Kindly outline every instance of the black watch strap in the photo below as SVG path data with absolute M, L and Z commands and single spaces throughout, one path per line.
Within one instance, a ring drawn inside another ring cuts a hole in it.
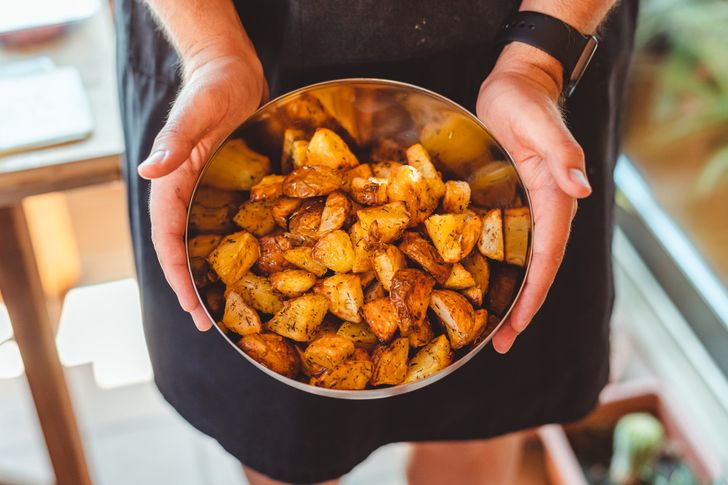
M 549 54 L 560 62 L 563 68 L 563 93 L 566 98 L 572 93 L 576 85 L 586 69 L 598 45 L 598 41 L 595 36 L 585 35 L 561 20 L 543 13 L 528 11 L 522 11 L 517 13 L 507 21 L 499 35 L 498 40 L 501 45 L 516 41 L 528 44 Z

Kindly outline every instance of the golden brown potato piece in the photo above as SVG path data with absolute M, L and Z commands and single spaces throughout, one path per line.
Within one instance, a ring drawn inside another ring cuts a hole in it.
M 323 276 L 327 271 L 327 267 L 315 260 L 312 255 L 313 247 L 301 246 L 284 251 L 283 255 L 286 260 L 295 266 L 319 277 Z
M 350 237 L 354 250 L 354 259 L 351 271 L 355 273 L 362 273 L 372 270 L 371 253 L 367 239 L 367 233 L 362 229 L 361 224 L 357 222 L 352 225 L 350 229 Z
M 353 178 L 351 185 L 351 190 L 352 198 L 357 202 L 364 205 L 369 206 L 384 205 L 387 201 L 387 187 L 388 183 L 387 179 L 369 177 L 371 178 Z
M 375 347 L 378 342 L 378 338 L 372 331 L 367 323 L 361 321 L 357 323 L 344 321 L 336 333 L 353 341 L 356 346 L 364 349 L 370 351 Z
M 476 346 L 482 338 L 487 326 L 488 322 L 488 314 L 487 310 L 483 309 L 475 310 L 475 319 L 474 332 L 473 332 L 476 336 L 472 343 Z
M 363 232 L 366 236 L 366 240 L 381 243 L 388 243 L 398 239 L 410 221 L 410 215 L 404 203 L 399 201 L 386 204 L 381 206 L 368 208 L 357 211 L 357 216 Z
M 271 204 L 266 201 L 247 201 L 241 205 L 240 209 L 234 217 L 234 221 L 238 226 L 258 237 L 266 236 L 276 228 L 276 224 L 271 211 Z
M 478 286 L 472 286 L 472 287 L 461 290 L 460 293 L 467 298 L 474 307 L 480 307 L 483 305 L 483 301 L 484 297 L 483 293 Z
M 317 338 L 309 343 L 304 353 L 304 358 L 308 363 L 318 365 L 328 369 L 333 368 L 348 358 L 354 353 L 355 347 L 354 342 L 348 338 L 337 334 L 328 334 Z
M 296 297 L 301 295 L 313 287 L 316 282 L 316 276 L 308 271 L 297 269 L 295 270 L 287 270 L 271 274 L 270 279 L 272 288 L 284 295 L 288 297 Z
M 306 148 L 303 151 L 303 160 L 301 160 L 301 153 L 298 154 L 298 162 L 304 162 L 297 166 L 294 162 L 296 152 L 293 144 L 300 141 L 304 142 L 304 146 L 307 147 L 308 143 L 305 139 L 305 133 L 301 130 L 292 128 L 288 128 L 284 131 L 283 140 L 283 144 L 281 160 L 281 168 L 283 173 L 288 173 L 299 166 L 305 165 L 305 160 Z
M 436 290 L 432 292 L 430 303 L 430 307 L 444 326 L 453 349 L 459 349 L 472 342 L 477 336 L 476 331 L 475 312 L 473 308 L 466 298 L 459 293 L 449 290 Z
M 206 258 L 219 244 L 222 238 L 221 236 L 213 234 L 200 234 L 189 239 L 187 242 L 188 253 L 190 258 Z
M 450 276 L 443 286 L 449 289 L 463 290 L 475 286 L 475 280 L 471 274 L 459 263 L 453 264 L 453 267 Z
M 288 223 L 289 232 L 295 235 L 301 236 L 306 239 L 312 242 L 317 239 L 318 228 L 320 227 L 323 212 L 325 204 L 322 200 L 316 199 L 315 200 L 305 201 L 298 210 L 293 213 L 290 217 Z
M 447 337 L 443 334 L 433 340 L 427 345 L 418 351 L 409 363 L 404 382 L 409 383 L 421 380 L 431 376 L 450 365 L 453 359 L 453 354 Z
M 490 312 L 502 317 L 511 305 L 520 279 L 520 271 L 517 267 L 504 264 L 492 264 L 493 267 L 488 295 L 487 306 Z
M 388 179 L 393 171 L 402 166 L 403 164 L 396 161 L 380 161 L 372 164 L 372 171 L 375 177 L 384 179 Z
M 341 229 L 349 218 L 352 208 L 351 200 L 343 193 L 338 191 L 328 195 L 321 217 L 321 222 L 317 232 L 317 237 L 322 237 L 334 230 Z
M 373 271 L 367 271 L 369 272 L 358 273 L 362 288 L 366 287 L 367 286 L 376 279 L 376 273 Z
M 395 273 L 401 269 L 406 268 L 406 261 L 403 253 L 394 245 L 386 244 L 375 250 L 371 259 L 375 271 L 378 279 L 381 283 L 385 290 L 390 291 L 391 281 Z
M 257 271 L 268 275 L 277 272 L 283 271 L 291 268 L 291 264 L 285 259 L 284 255 L 285 251 L 293 247 L 291 240 L 282 234 L 276 234 L 263 237 L 259 239 L 260 247 L 260 255 L 255 265 Z
M 450 276 L 452 271 L 452 264 L 446 263 L 436 249 L 423 236 L 418 233 L 412 232 L 406 232 L 399 247 L 404 254 L 431 274 L 439 284 L 445 284 Z
M 401 269 L 395 273 L 391 283 L 390 298 L 398 314 L 398 323 L 400 331 L 404 336 L 408 336 L 413 328 L 424 320 L 429 303 L 432 290 L 435 284 L 435 280 L 419 269 Z
M 350 192 L 351 190 L 352 181 L 356 178 L 362 178 L 367 179 L 373 176 L 373 173 L 369 164 L 363 163 L 348 170 L 344 173 L 344 181 L 343 190 Z
M 445 183 L 445 192 L 442 204 L 442 211 L 450 213 L 462 213 L 467 209 L 470 202 L 470 196 L 471 192 L 469 184 L 463 181 L 449 181 Z
M 323 280 L 320 289 L 321 293 L 329 299 L 329 311 L 336 316 L 344 320 L 357 323 L 361 321 L 359 310 L 363 304 L 363 293 L 359 278 L 354 274 L 338 274 Z
M 227 141 L 214 156 L 204 175 L 203 184 L 209 186 L 227 190 L 239 190 L 248 191 L 255 185 L 269 172 L 270 163 L 269 158 L 250 149 L 241 138 Z
M 271 213 L 273 218 L 278 226 L 285 230 L 288 228 L 288 217 L 296 211 L 301 205 L 303 201 L 302 199 L 291 198 L 287 197 L 280 197 L 273 202 L 271 206 Z
M 260 245 L 253 235 L 245 231 L 239 231 L 224 237 L 219 244 L 209 255 L 207 260 L 214 271 L 227 286 L 232 285 L 236 282 L 255 264 L 259 257 L 260 253 Z
M 279 198 L 282 194 L 282 183 L 285 177 L 281 175 L 267 175 L 257 184 L 250 189 L 250 201 L 273 200 Z
M 415 323 L 410 329 L 407 335 L 410 347 L 414 348 L 418 348 L 423 346 L 430 342 L 435 335 L 429 320 L 426 316 L 422 321 Z
M 364 390 L 372 375 L 372 364 L 370 360 L 358 359 L 352 359 L 341 363 L 332 369 L 328 369 L 318 376 L 311 378 L 310 384 L 319 387 L 342 390 Z
M 316 165 L 306 165 L 292 171 L 285 179 L 283 183 L 283 192 L 285 196 L 296 198 L 307 198 L 326 195 L 342 188 L 343 180 L 339 172 L 332 168 Z
M 297 352 L 300 362 L 301 366 L 301 370 L 305 376 L 310 377 L 318 376 L 323 373 L 327 369 L 322 366 L 307 361 L 304 356 L 305 351 L 298 346 L 294 346 Z
M 428 152 L 421 144 L 416 144 L 409 147 L 406 151 L 406 155 L 407 163 L 418 170 L 426 180 L 431 192 L 433 198 L 437 201 L 445 194 L 445 186 L 439 173 L 432 162 Z
M 372 300 L 362 306 L 362 315 L 372 331 L 381 342 L 385 342 L 392 338 L 398 327 L 398 317 L 396 309 L 388 297 L 384 296 Z
M 478 240 L 482 223 L 481 219 L 473 213 L 466 213 L 462 214 L 436 214 L 424 221 L 427 232 L 444 261 L 451 263 L 458 262 L 470 253 Z
M 307 160 L 308 146 L 309 142 L 306 140 L 298 140 L 293 142 L 292 147 L 291 158 L 293 169 L 296 169 L 302 167 L 307 164 Z
M 326 128 L 318 128 L 309 142 L 307 153 L 307 164 L 328 167 L 335 170 L 346 169 L 356 166 L 359 162 L 348 146 L 340 136 L 331 130 Z
M 490 274 L 489 262 L 474 250 L 469 256 L 462 260 L 462 265 L 472 276 L 475 282 L 475 287 L 481 295 L 475 299 L 480 302 L 476 306 L 482 305 L 483 299 L 489 288 Z
M 336 230 L 329 233 L 320 239 L 313 248 L 312 255 L 314 259 L 327 267 L 338 273 L 345 273 L 352 270 L 354 259 L 354 249 L 348 234 L 341 230 Z
M 227 294 L 222 322 L 226 328 L 240 335 L 244 336 L 249 334 L 261 332 L 262 328 L 261 320 L 256 310 L 249 306 L 241 295 L 235 291 L 231 291 Z
M 328 311 L 329 301 L 324 295 L 307 294 L 286 302 L 281 310 L 273 316 L 273 318 L 266 323 L 267 328 L 273 332 L 296 341 L 303 342 L 310 341 Z
M 387 296 L 387 292 L 379 281 L 376 281 L 369 285 L 366 289 L 364 293 L 364 302 L 367 303 L 379 298 L 385 297 Z
M 511 208 L 503 210 L 503 224 L 505 247 L 505 262 L 519 266 L 524 266 L 526 260 L 528 248 L 528 244 L 531 222 L 529 209 L 524 206 L 519 208 Z
M 409 349 L 409 344 L 407 338 L 398 338 L 392 342 L 389 346 L 380 346 L 376 348 L 372 357 L 373 371 L 372 373 L 371 384 L 375 386 L 387 384 L 388 385 L 396 385 L 403 382 L 407 371 L 407 365 Z
M 224 234 L 236 228 L 232 222 L 232 216 L 236 211 L 226 206 L 211 208 L 195 203 L 191 206 L 189 218 L 189 225 L 191 229 L 197 232 Z
M 487 212 L 483 217 L 483 225 L 478 245 L 478 249 L 482 255 L 497 261 L 504 261 L 504 243 L 502 213 L 500 209 L 494 209 Z
M 389 201 L 400 201 L 404 202 L 409 212 L 411 219 L 409 224 L 413 226 L 423 221 L 434 211 L 437 206 L 438 200 L 432 194 L 427 181 L 417 169 L 408 165 L 404 165 L 393 170 L 388 179 L 387 192 L 387 197 Z
M 274 292 L 270 282 L 267 277 L 258 276 L 250 272 L 248 272 L 231 287 L 227 293 L 234 291 L 241 295 L 246 303 L 261 312 L 268 314 L 274 314 L 281 310 L 283 306 L 283 302 L 280 296 Z
M 235 212 L 239 206 L 244 200 L 242 193 L 237 191 L 222 190 L 218 188 L 200 185 L 194 195 L 194 204 L 208 208 L 221 208 L 226 207 Z
M 305 122 L 309 123 L 313 126 L 328 126 L 332 123 L 333 119 L 331 114 L 324 106 L 319 98 L 309 93 L 304 93 L 285 104 L 285 112 L 291 123 L 296 124 L 301 122 Z
M 255 333 L 243 337 L 237 344 L 247 355 L 266 367 L 278 373 L 290 378 L 294 378 L 298 375 L 300 367 L 300 361 L 297 353 L 293 345 L 280 336 L 275 334 L 267 334 Z

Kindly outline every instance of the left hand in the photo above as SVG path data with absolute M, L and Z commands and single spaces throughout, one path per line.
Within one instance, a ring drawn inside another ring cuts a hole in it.
M 563 258 L 569 235 L 571 222 L 576 212 L 578 199 L 590 195 L 591 188 L 586 177 L 583 151 L 565 125 L 558 102 L 561 90 L 561 68 L 557 61 L 546 54 L 525 44 L 514 43 L 506 46 L 493 70 L 481 87 L 477 103 L 477 115 L 515 160 L 519 172 L 529 192 L 533 207 L 534 232 L 532 236 L 532 261 L 523 291 L 508 319 L 493 338 L 493 347 L 500 353 L 508 352 L 519 333 L 526 328 L 543 303 Z

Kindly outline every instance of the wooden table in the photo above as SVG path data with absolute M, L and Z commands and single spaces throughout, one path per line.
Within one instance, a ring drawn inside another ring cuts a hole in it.
M 86 485 L 91 483 L 81 440 L 61 365 L 57 354 L 54 331 L 49 316 L 22 204 L 23 197 L 81 187 L 118 179 L 123 143 L 120 126 L 115 75 L 115 52 L 112 20 L 105 1 L 98 12 L 62 38 L 24 49 L 0 49 L 0 64 L 42 55 L 48 56 L 59 66 L 74 66 L 79 70 L 89 97 L 95 124 L 93 134 L 84 141 L 9 155 L 0 156 L 0 290 L 11 320 L 15 338 L 25 366 L 26 374 L 57 481 L 61 485 Z

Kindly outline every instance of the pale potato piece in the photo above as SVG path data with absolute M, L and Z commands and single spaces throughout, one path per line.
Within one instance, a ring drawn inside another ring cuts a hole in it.
M 287 270 L 270 274 L 270 280 L 272 288 L 284 295 L 288 297 L 297 297 L 304 293 L 314 286 L 317 280 L 315 275 L 307 271 L 298 269 L 294 270 Z
M 396 310 L 390 299 L 386 296 L 382 296 L 365 303 L 362 308 L 362 315 L 372 331 L 381 342 L 385 342 L 392 338 L 398 327 L 398 315 Z
M 447 337 L 443 334 L 433 340 L 428 344 L 417 352 L 414 357 L 410 360 L 405 378 L 403 383 L 409 383 L 421 380 L 431 376 L 450 365 L 453 360 L 453 354 Z
M 454 263 L 450 276 L 443 286 L 449 289 L 463 290 L 475 286 L 475 280 L 472 274 L 471 274 L 459 263 Z
M 435 200 L 439 200 L 445 193 L 445 186 L 439 173 L 432 162 L 428 152 L 421 144 L 416 144 L 409 147 L 406 151 L 406 155 L 407 163 L 418 170 L 425 179 Z
M 248 201 L 242 204 L 239 210 L 233 219 L 236 224 L 243 229 L 251 233 L 257 237 L 261 237 L 266 235 L 273 231 L 276 227 L 276 223 L 271 212 L 271 204 L 267 201 L 262 200 L 260 201 Z
M 187 242 L 188 253 L 190 258 L 206 258 L 219 244 L 223 236 L 212 234 L 200 234 L 189 239 Z
M 240 335 L 244 336 L 249 334 L 261 332 L 262 328 L 261 320 L 256 310 L 249 306 L 241 295 L 234 291 L 229 291 L 225 301 L 225 307 L 222 322 L 227 329 Z
M 297 140 L 293 142 L 292 147 L 291 156 L 292 168 L 295 169 L 302 167 L 308 163 L 307 157 L 309 141 L 305 140 Z
M 358 274 L 362 287 L 363 288 L 367 286 L 376 279 L 376 272 L 374 271 L 366 271 L 368 272 L 358 273 Z
M 387 296 L 387 292 L 379 281 L 376 281 L 367 287 L 364 293 L 364 302 L 367 303 L 379 298 L 385 297 Z
M 480 295 L 470 294 L 469 299 L 477 306 L 481 306 L 485 295 L 488 292 L 490 279 L 490 269 L 488 261 L 477 252 L 473 251 L 469 256 L 462 260 L 462 265 L 472 276 L 475 282 L 474 286 Z M 468 288 L 467 292 L 473 291 Z
M 332 369 L 328 369 L 318 376 L 311 378 L 310 384 L 319 387 L 342 390 L 364 390 L 372 375 L 372 364 L 370 360 L 365 360 L 361 359 L 355 360 L 352 359 L 341 363 Z
M 422 321 L 417 322 L 411 327 L 407 335 L 410 347 L 414 348 L 418 348 L 423 346 L 430 342 L 435 335 L 429 320 L 426 316 Z
M 397 312 L 399 318 L 398 323 L 400 331 L 403 336 L 408 336 L 413 329 L 424 320 L 429 303 L 432 290 L 435 284 L 435 280 L 419 269 L 401 269 L 395 273 L 391 283 L 390 298 Z
M 328 310 L 329 301 L 324 295 L 308 294 L 286 302 L 281 310 L 273 316 L 273 318 L 266 323 L 266 327 L 271 331 L 283 336 L 299 342 L 307 342 L 313 337 L 317 329 L 323 320 Z
M 466 298 L 459 293 L 449 290 L 436 290 L 432 292 L 430 303 L 430 307 L 444 326 L 453 349 L 458 349 L 473 342 L 477 335 L 476 331 L 475 312 L 473 308 Z
M 437 250 L 421 234 L 414 232 L 406 232 L 399 246 L 400 250 L 408 257 L 415 262 L 432 275 L 439 284 L 445 284 L 450 276 L 452 271 L 452 264 L 445 262 Z
M 353 199 L 359 203 L 368 206 L 384 205 L 387 201 L 387 192 L 388 180 L 383 178 L 357 178 L 352 179 L 351 186 L 351 194 Z
M 344 321 L 336 333 L 353 341 L 356 346 L 364 349 L 370 351 L 375 347 L 378 342 L 378 338 L 372 331 L 368 324 L 363 321 L 357 323 Z
M 339 172 L 332 168 L 316 165 L 305 165 L 292 171 L 283 181 L 283 194 L 289 197 L 298 198 L 307 198 L 326 195 L 342 188 L 343 180 Z
M 449 181 L 445 183 L 445 192 L 442 204 L 442 211 L 450 213 L 462 213 L 467 209 L 470 202 L 471 189 L 468 183 L 464 181 Z
M 271 214 L 276 224 L 284 230 L 288 228 L 288 217 L 296 211 L 300 207 L 304 200 L 294 198 L 284 197 L 280 197 L 273 202 L 271 206 Z
M 373 163 L 371 168 L 374 175 L 374 177 L 386 179 L 390 176 L 392 172 L 404 164 L 394 161 L 381 161 Z
M 266 367 L 278 373 L 290 378 L 294 378 L 298 375 L 300 367 L 300 362 L 298 354 L 292 344 L 280 336 L 275 334 L 266 334 L 256 333 L 244 336 L 237 344 L 247 355 Z
M 503 224 L 505 248 L 505 262 L 519 266 L 524 266 L 527 256 L 529 236 L 531 224 L 530 213 L 528 207 L 522 207 L 518 208 L 511 208 L 503 210 Z
M 521 272 L 518 267 L 502 264 L 494 264 L 490 282 L 490 289 L 488 293 L 487 305 L 489 312 L 502 317 L 511 305 L 519 282 Z
M 356 323 L 361 321 L 359 311 L 363 303 L 363 293 L 360 281 L 358 276 L 354 274 L 338 274 L 323 280 L 320 289 L 321 293 L 329 299 L 329 311 L 336 316 L 344 320 Z
M 371 259 L 377 277 L 386 291 L 390 291 L 391 281 L 395 273 L 401 269 L 406 268 L 406 261 L 403 253 L 394 245 L 387 244 L 374 251 L 373 255 Z
M 270 162 L 269 158 L 250 149 L 242 139 L 234 139 L 226 142 L 214 156 L 205 173 L 202 181 L 204 185 L 226 190 L 239 190 L 248 191 L 261 180 L 270 171 Z
M 414 226 L 426 219 L 434 211 L 437 206 L 438 200 L 432 194 L 429 186 L 426 180 L 420 172 L 414 167 L 408 165 L 404 165 L 393 170 L 389 177 L 387 187 L 387 197 L 390 202 L 400 201 L 404 202 L 410 215 L 410 225 Z
M 360 273 L 367 272 L 372 270 L 371 253 L 367 239 L 367 233 L 362 228 L 360 223 L 356 222 L 350 227 L 350 237 L 354 250 L 354 259 L 351 271 L 355 273 Z
M 477 242 L 481 230 L 482 220 L 474 213 L 469 212 L 461 214 L 436 214 L 425 220 L 425 227 L 433 243 L 444 260 L 449 263 L 456 263 L 469 254 Z
M 286 176 L 278 175 L 267 175 L 260 180 L 262 181 L 250 188 L 250 201 L 273 200 L 282 196 L 282 183 Z
M 399 201 L 386 204 L 382 206 L 368 208 L 357 211 L 357 216 L 363 232 L 368 241 L 375 241 L 379 243 L 388 243 L 398 239 L 410 221 L 410 215 L 404 203 Z
M 307 147 L 308 143 L 305 139 L 305 133 L 301 130 L 292 128 L 288 128 L 284 131 L 283 138 L 283 143 L 281 159 L 281 168 L 283 173 L 288 173 L 294 169 L 292 168 L 297 168 L 294 164 L 294 143 L 298 141 L 303 141 Z M 303 154 L 305 164 L 305 148 Z
M 307 164 L 312 165 L 325 166 L 337 170 L 350 168 L 359 164 L 358 160 L 341 137 L 332 130 L 325 128 L 318 128 L 309 142 L 307 153 Z
M 256 262 L 260 255 L 260 245 L 253 235 L 245 231 L 239 231 L 224 237 L 216 248 L 207 256 L 207 261 L 215 272 L 226 285 L 232 285 L 240 279 Z
M 328 334 L 317 338 L 309 343 L 304 353 L 304 358 L 308 363 L 318 365 L 330 369 L 347 359 L 354 353 L 355 347 L 354 343 L 350 338 L 335 334 Z
M 322 237 L 334 230 L 341 229 L 349 218 L 352 210 L 352 205 L 350 200 L 344 193 L 337 191 L 328 195 L 321 217 L 321 222 L 317 232 L 317 237 Z
M 351 271 L 354 263 L 354 248 L 348 234 L 341 230 L 336 230 L 329 233 L 320 239 L 313 248 L 312 255 L 314 259 L 327 267 L 338 273 L 345 273 Z
M 478 245 L 478 249 L 482 255 L 497 261 L 504 261 L 504 243 L 502 213 L 500 209 L 492 209 L 483 216 L 483 225 Z
M 300 246 L 298 247 L 289 249 L 283 252 L 283 256 L 288 262 L 297 267 L 313 274 L 319 277 L 323 276 L 327 271 L 327 267 L 315 260 L 312 255 L 313 247 Z
M 372 386 L 385 385 L 396 385 L 403 382 L 407 371 L 407 366 L 409 350 L 409 344 L 407 338 L 398 338 L 392 342 L 389 346 L 380 346 L 375 349 L 372 358 L 373 369 L 371 381 Z
M 288 228 L 290 233 L 300 236 L 312 242 L 318 238 L 318 230 L 320 226 L 323 212 L 325 205 L 323 201 L 318 199 L 303 202 L 300 208 L 291 215 L 288 221 Z
M 227 293 L 234 291 L 241 295 L 246 303 L 260 312 L 268 314 L 274 314 L 281 310 L 283 306 L 283 302 L 280 296 L 274 292 L 270 282 L 268 278 L 248 272 L 232 286 L 228 289 Z
M 283 234 L 277 234 L 263 237 L 259 239 L 260 247 L 260 255 L 254 267 L 257 271 L 268 275 L 277 272 L 283 271 L 291 268 L 291 264 L 285 259 L 284 255 L 285 251 L 293 247 L 292 241 Z

